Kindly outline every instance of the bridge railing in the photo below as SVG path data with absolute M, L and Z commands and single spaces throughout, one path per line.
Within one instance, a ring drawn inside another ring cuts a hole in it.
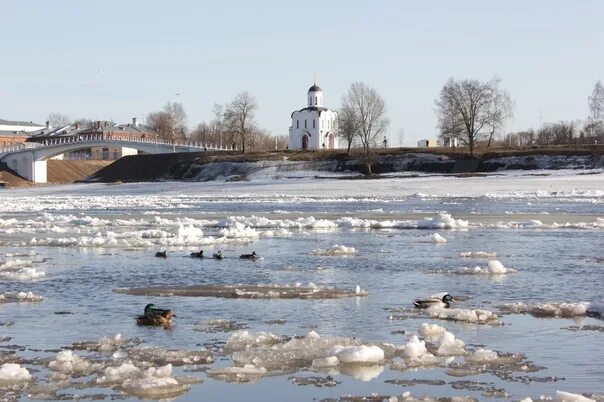
M 92 142 L 99 141 L 116 142 L 139 143 L 152 144 L 175 147 L 188 148 L 197 148 L 201 150 L 217 150 L 222 151 L 237 150 L 237 148 L 230 148 L 216 144 L 202 143 L 191 141 L 182 142 L 178 141 L 166 141 L 155 138 L 145 138 L 141 137 L 137 138 L 101 133 L 95 133 L 91 134 L 85 134 L 52 138 L 48 138 L 38 142 L 26 142 L 10 145 L 0 149 L 0 155 L 34 148 L 59 146 L 67 144 L 82 142 Z

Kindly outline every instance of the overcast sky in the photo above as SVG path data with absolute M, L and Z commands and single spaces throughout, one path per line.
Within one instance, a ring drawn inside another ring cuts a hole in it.
M 0 0 L 0 118 L 44 123 L 49 113 L 60 112 L 72 117 L 126 122 L 159 109 L 168 101 L 181 102 L 187 111 L 189 128 L 212 118 L 213 103 L 225 103 L 245 89 L 259 100 L 257 121 L 275 135 L 287 135 L 292 111 L 306 106 L 306 92 L 316 74 L 324 92 L 325 106 L 338 109 L 342 95 L 353 81 L 362 81 L 376 89 L 386 99 L 391 125 L 389 132 L 391 143 L 398 145 L 400 128 L 404 128 L 406 144 L 437 135 L 433 101 L 448 77 L 486 80 L 498 75 L 516 103 L 515 114 L 507 129 L 514 130 L 538 126 L 541 118 L 544 122 L 586 118 L 587 100 L 597 79 L 604 79 L 604 1 L 483 1 L 349 1 L 192 1 L 56 0 L 50 1 Z

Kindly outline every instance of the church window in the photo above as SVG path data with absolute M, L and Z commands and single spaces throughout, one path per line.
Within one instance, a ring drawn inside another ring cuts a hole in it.
M 313 96 L 309 97 L 309 105 L 312 106 L 312 97 Z
M 299 120 L 296 120 L 296 128 L 299 129 Z
M 315 97 L 315 105 L 318 105 L 317 99 L 319 98 L 317 97 Z
M 313 130 L 315 127 L 315 119 L 313 119 Z
M 305 118 L 304 123 L 304 127 L 306 130 L 307 126 L 307 121 Z

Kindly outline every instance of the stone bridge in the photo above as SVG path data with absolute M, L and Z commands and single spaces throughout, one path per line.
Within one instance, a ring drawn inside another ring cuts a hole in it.
M 51 158 L 65 153 L 95 147 L 114 147 L 131 148 L 145 153 L 154 154 L 181 152 L 226 151 L 230 149 L 207 144 L 167 142 L 154 139 L 135 139 L 126 137 L 106 136 L 102 134 L 88 134 L 65 137 L 59 137 L 47 139 L 42 142 L 27 142 L 0 149 L 0 161 L 5 163 L 22 177 L 36 183 L 47 183 L 47 160 Z

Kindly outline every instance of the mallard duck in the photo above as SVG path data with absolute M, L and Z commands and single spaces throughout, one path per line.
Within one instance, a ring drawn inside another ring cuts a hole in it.
M 217 251 L 219 252 L 213 254 L 213 258 L 216 259 L 220 260 L 224 258 L 221 251 Z
M 194 252 L 190 253 L 190 256 L 194 258 L 204 258 L 204 254 L 203 250 L 198 251 L 200 252 Z
M 166 258 L 167 258 L 167 250 L 162 251 L 164 252 L 157 252 L 155 253 L 155 257 Z
M 137 316 L 137 325 L 158 326 L 169 327 L 172 322 L 172 317 L 177 317 L 171 310 L 161 309 L 157 308 L 154 304 L 149 304 L 145 306 L 144 315 Z
M 258 258 L 258 257 L 254 250 L 251 254 L 244 254 L 240 255 L 240 258 L 243 259 L 250 259 L 254 260 Z
M 453 298 L 450 294 L 446 293 L 442 293 L 433 295 L 428 298 L 424 299 L 417 299 L 413 301 L 413 305 L 417 308 L 427 308 L 434 307 L 449 308 L 451 302 L 455 302 Z

